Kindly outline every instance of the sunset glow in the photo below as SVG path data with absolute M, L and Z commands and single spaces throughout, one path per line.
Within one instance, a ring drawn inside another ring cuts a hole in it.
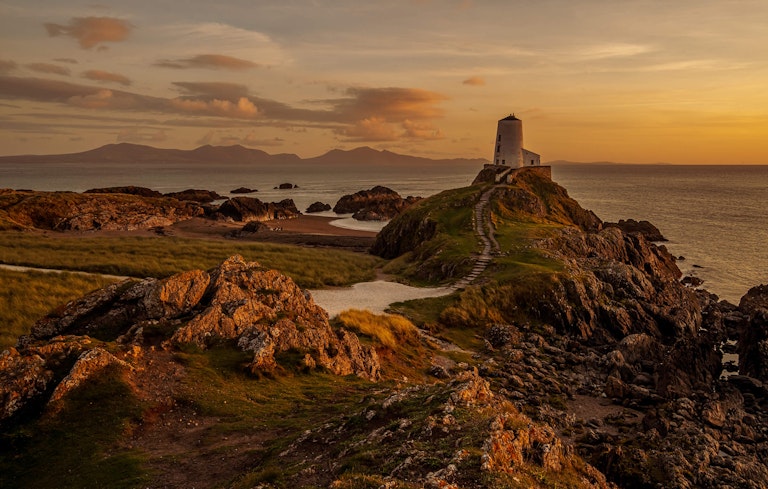
M 762 0 L 602 1 L 409 0 L 385 2 L 244 1 L 202 2 L 134 1 L 123 4 L 10 0 L 0 2 L 0 155 L 79 152 L 109 143 L 129 142 L 167 148 L 190 149 L 204 144 L 223 145 L 240 144 L 274 153 L 294 153 L 304 157 L 363 145 L 426 157 L 490 157 L 497 120 L 513 112 L 525 122 L 525 145 L 541 154 L 543 160 L 702 164 L 768 164 L 768 3 Z

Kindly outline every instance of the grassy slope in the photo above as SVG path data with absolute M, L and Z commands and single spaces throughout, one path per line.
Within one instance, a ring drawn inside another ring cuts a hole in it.
M 257 261 L 266 267 L 278 269 L 287 274 L 302 287 L 315 287 L 344 285 L 373 279 L 375 267 L 381 263 L 380 259 L 368 255 L 341 250 L 305 248 L 300 246 L 255 243 L 243 243 L 175 238 L 102 237 L 94 238 L 77 238 L 64 235 L 44 236 L 37 234 L 13 232 L 1 232 L 0 237 L 0 263 L 38 267 L 88 271 L 92 272 L 140 277 L 163 277 L 185 270 L 211 268 L 233 254 L 242 254 L 246 260 Z
M 15 344 L 18 336 L 28 333 L 31 326 L 35 321 L 56 307 L 96 289 L 106 286 L 113 281 L 102 277 L 67 273 L 60 274 L 37 272 L 24 272 L 4 270 L 0 269 L 0 319 L 0 351 Z

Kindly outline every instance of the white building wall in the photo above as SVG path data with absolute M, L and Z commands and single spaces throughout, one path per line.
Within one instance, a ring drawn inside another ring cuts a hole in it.
M 523 161 L 523 166 L 541 166 L 540 155 L 530 151 L 522 149 Z
M 499 165 L 507 165 L 513 167 L 524 167 L 523 152 L 522 144 L 523 146 L 522 121 L 512 116 L 498 121 L 497 133 L 495 141 L 493 163 Z

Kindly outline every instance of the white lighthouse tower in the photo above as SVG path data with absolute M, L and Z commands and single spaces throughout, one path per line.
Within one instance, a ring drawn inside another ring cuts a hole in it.
M 495 140 L 494 155 L 492 160 L 493 164 L 509 166 L 513 168 L 520 168 L 528 166 L 540 166 L 540 155 L 524 149 L 523 146 L 523 140 L 522 121 L 513 114 L 498 121 L 497 132 Z

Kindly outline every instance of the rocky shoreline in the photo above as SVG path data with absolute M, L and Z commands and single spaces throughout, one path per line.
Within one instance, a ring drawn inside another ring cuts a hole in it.
M 246 410 L 273 378 L 320 382 L 332 374 L 335 396 L 358 388 L 361 396 L 333 415 L 301 418 L 312 406 L 292 406 L 302 429 L 266 429 L 260 422 L 241 428 L 251 436 L 275 443 L 251 458 L 234 454 L 250 447 L 207 430 L 216 447 L 233 459 L 224 476 L 173 474 L 184 483 L 210 487 L 242 479 L 257 487 L 414 487 L 765 488 L 768 478 L 768 284 L 752 288 L 737 305 L 683 283 L 675 257 L 655 242 L 660 234 L 647 223 L 604 223 L 551 181 L 523 173 L 489 194 L 487 183 L 438 195 L 403 210 L 378 234 L 371 248 L 406 279 L 450 283 L 470 271 L 479 255 L 460 251 L 475 245 L 474 211 L 480 195 L 492 196 L 485 207 L 499 250 L 476 281 L 447 297 L 395 306 L 422 329 L 392 329 L 388 346 L 376 340 L 383 331 L 361 327 L 356 333 L 333 321 L 287 277 L 234 256 L 212 270 L 186 272 L 166 279 L 124 282 L 93 293 L 56 310 L 36 323 L 31 334 L 0 355 L 0 423 L 6 430 L 40 416 L 54 417 L 79 392 L 106 372 L 113 372 L 149 405 L 136 430 L 124 436 L 124 443 L 158 450 L 151 435 L 173 425 L 177 436 L 194 433 L 195 424 L 221 423 L 204 414 L 187 398 L 181 403 L 174 381 L 160 386 L 156 380 L 166 374 L 183 382 L 191 372 L 189 354 L 219 363 L 224 351 L 240 360 L 221 370 L 221 379 L 238 378 L 228 396 L 247 391 L 239 401 Z M 724 376 L 724 351 L 738 352 L 738 373 Z M 194 463 L 208 465 L 207 455 L 187 447 L 183 450 Z M 153 457 L 160 468 L 156 488 L 173 467 Z M 149 396 L 145 384 L 162 390 L 163 396 Z M 171 418 L 189 419 L 187 428 L 171 424 Z M 275 463 L 280 477 L 263 475 Z M 164 412 L 158 424 L 153 409 Z
M 209 190 L 193 189 L 163 194 L 145 187 L 126 186 L 90 189 L 82 193 L 0 189 L 0 229 L 33 229 L 63 231 L 115 230 L 127 231 L 163 227 L 195 217 L 204 217 L 212 220 L 243 223 L 291 219 L 302 215 L 292 199 L 285 199 L 278 202 L 265 202 L 253 197 L 238 196 L 227 198 Z M 385 187 L 375 187 L 372 189 L 341 197 L 333 209 L 337 214 L 353 214 L 353 219 L 378 221 L 391 219 L 420 199 L 415 197 L 402 198 L 395 192 Z M 307 213 L 321 212 L 331 210 L 331 205 L 316 202 L 307 209 Z M 252 193 L 257 190 L 242 187 L 234 190 L 234 194 Z M 284 184 L 284 188 L 297 188 L 292 184 Z

